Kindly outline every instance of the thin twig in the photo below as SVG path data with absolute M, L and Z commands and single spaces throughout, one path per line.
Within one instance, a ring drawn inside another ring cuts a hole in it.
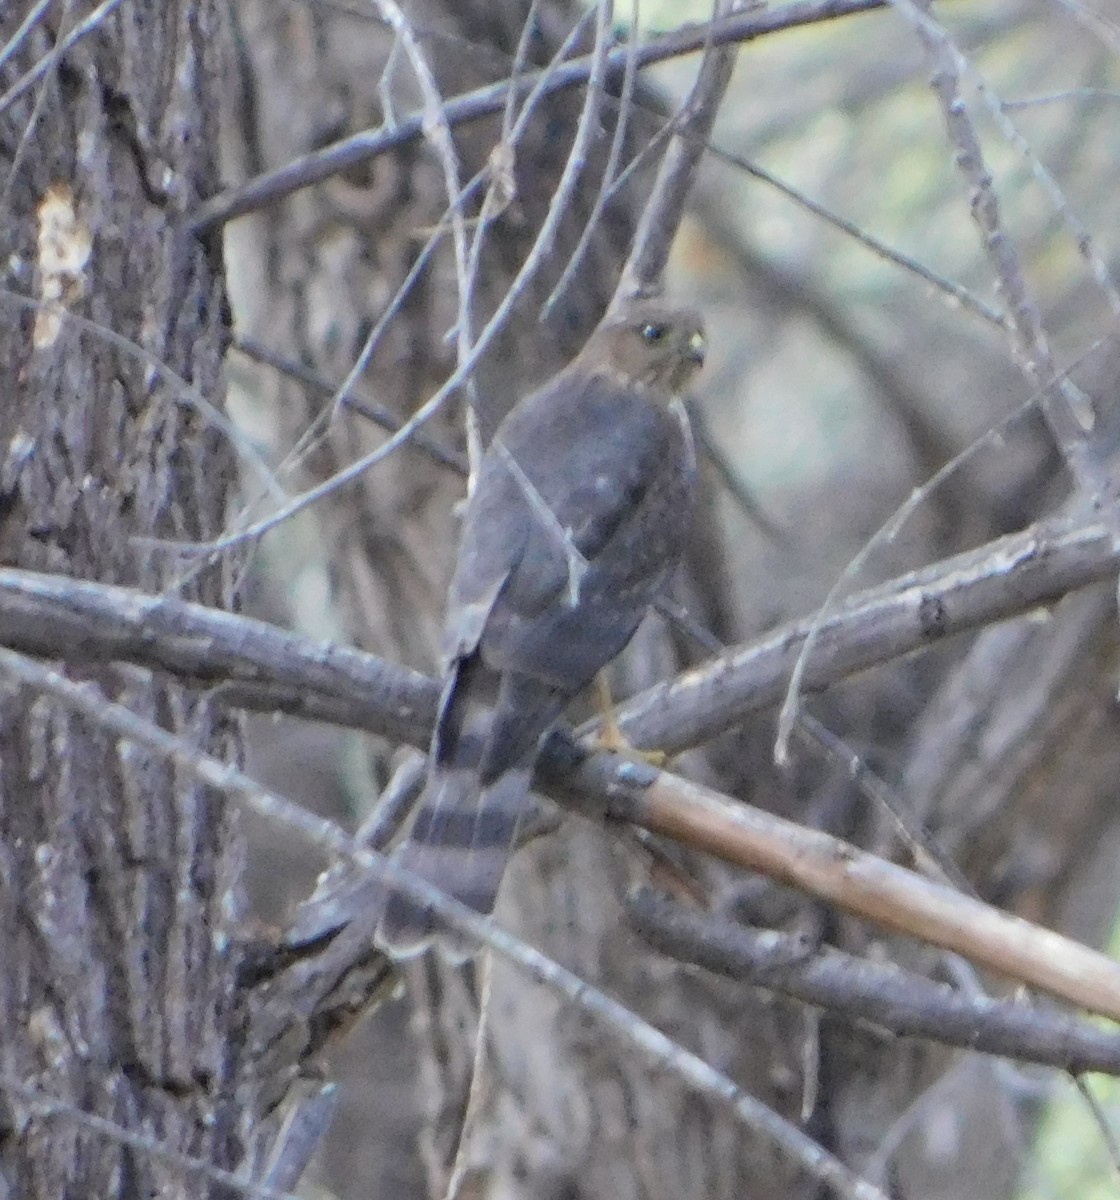
M 979 317 L 987 323 L 1002 329 L 1007 329 L 1008 319 L 1004 313 L 988 304 L 969 289 L 939 274 L 917 259 L 898 250 L 870 234 L 855 223 L 843 217 L 748 158 L 712 144 L 708 151 L 715 157 L 759 180 L 866 249 L 877 258 L 894 265 L 924 282 L 955 304 Z
M 18 1099 L 19 1106 L 32 1110 L 40 1121 L 65 1120 L 115 1143 L 179 1169 L 187 1178 L 201 1176 L 254 1200 L 300 1200 L 300 1196 L 288 1190 L 244 1178 L 241 1174 L 224 1169 L 200 1157 L 188 1154 L 161 1141 L 152 1132 L 138 1132 L 99 1115 L 85 1111 L 76 1104 L 30 1085 L 27 1080 L 0 1073 L 0 1091 Z
M 433 148 L 443 171 L 456 269 L 456 279 L 459 296 L 458 317 L 456 326 L 458 356 L 460 363 L 469 356 L 472 342 L 469 279 L 467 269 L 468 247 L 466 225 L 460 210 L 459 199 L 463 191 L 460 182 L 460 167 L 443 96 L 415 32 L 397 0 L 373 0 L 383 17 L 392 28 L 398 43 L 403 46 L 420 89 L 423 105 L 421 128 L 424 138 Z
M 975 440 L 919 487 L 913 489 L 908 497 L 864 544 L 834 581 L 819 608 L 791 672 L 779 716 L 774 756 L 778 765 L 787 765 L 789 757 L 789 741 L 798 717 L 801 692 L 821 631 L 835 611 L 846 588 L 861 572 L 877 549 L 894 541 L 905 525 L 928 501 L 932 494 L 986 447 L 1002 447 L 1005 436 L 1015 425 L 1033 411 L 1040 397 L 1037 392 Z
M 232 349 L 243 354 L 252 361 L 271 369 L 335 404 L 337 396 L 342 395 L 342 404 L 358 415 L 390 433 L 398 433 L 403 423 L 401 418 L 382 406 L 351 394 L 343 394 L 342 390 L 313 368 L 278 352 L 253 338 L 239 337 L 233 341 Z M 422 431 L 417 431 L 409 444 L 427 455 L 435 462 L 465 477 L 467 469 L 465 458 L 457 452 L 443 447 Z
M 39 0 L 31 9 L 0 51 L 0 70 L 16 51 L 29 33 L 44 15 L 51 4 L 53 0 Z
M 1088 452 L 1087 436 L 1096 420 L 1091 406 L 1056 368 L 1038 307 L 1028 291 L 1020 257 L 1000 218 L 998 197 L 977 135 L 960 92 L 960 75 L 963 59 L 942 26 L 908 0 L 893 0 L 894 6 L 912 22 L 933 66 L 932 86 L 940 101 L 954 153 L 954 162 L 970 190 L 970 210 L 1002 292 L 1008 302 L 1014 353 L 1032 386 L 1041 393 L 1041 409 L 1073 477 L 1086 496 L 1100 495 L 1105 481 Z
M 615 110 L 615 119 L 610 148 L 596 195 L 579 240 L 543 308 L 543 316 L 550 314 L 576 276 L 592 239 L 599 227 L 602 214 L 612 195 L 612 188 L 625 143 L 633 108 L 633 97 L 637 76 L 636 52 L 639 42 L 639 0 L 631 0 L 626 56 L 621 91 Z
M 736 57 L 736 47 L 732 44 L 719 46 L 710 41 L 704 47 L 703 59 L 695 81 L 673 122 L 674 135 L 662 161 L 651 193 L 643 209 L 632 247 L 616 292 L 616 299 L 650 291 L 660 285 L 673 241 L 723 97 L 729 84 Z M 707 27 L 710 33 L 733 12 L 736 0 L 717 0 L 717 13 Z
M 72 29 L 51 51 L 46 54 L 13 85 L 0 99 L 0 114 L 4 113 L 20 96 L 52 70 L 79 41 L 97 29 L 121 4 L 123 0 L 106 0 Z
M 196 386 L 178 374 L 164 361 L 137 342 L 106 326 L 64 308 L 58 308 L 56 312 L 64 324 L 101 341 L 142 364 L 173 389 L 172 399 L 176 402 L 190 405 L 214 428 L 226 438 L 237 456 L 260 481 L 267 492 L 280 504 L 288 499 L 273 470 L 263 458 L 249 437 Z M 0 303 L 8 303 L 25 311 L 40 312 L 44 306 L 42 301 L 0 286 Z

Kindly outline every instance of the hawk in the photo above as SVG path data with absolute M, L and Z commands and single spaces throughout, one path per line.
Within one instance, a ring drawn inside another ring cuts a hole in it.
M 540 741 L 568 704 L 627 644 L 682 554 L 690 524 L 696 477 L 695 454 L 681 395 L 703 361 L 705 344 L 700 315 L 646 298 L 633 301 L 604 320 L 572 363 L 514 407 L 499 426 L 482 460 L 465 509 L 459 551 L 447 608 L 444 651 L 445 673 L 424 791 L 398 861 L 481 913 L 491 912 L 527 799 Z M 400 893 L 390 893 L 376 939 L 394 959 L 409 957 L 435 942 L 453 958 L 469 952 L 438 927 L 432 913 Z

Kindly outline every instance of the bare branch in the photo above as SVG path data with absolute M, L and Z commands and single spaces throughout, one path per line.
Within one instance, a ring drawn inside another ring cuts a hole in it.
M 425 676 L 347 647 L 307 640 L 263 622 L 181 601 L 93 583 L 9 569 L 0 571 L 0 643 L 24 652 L 73 662 L 128 661 L 216 687 L 215 698 L 232 707 L 281 712 L 366 730 L 421 747 L 427 744 L 438 691 L 436 683 Z M 985 624 L 1023 614 L 1115 574 L 1120 555 L 1106 526 L 1097 524 L 1075 527 L 1043 523 L 849 598 L 821 627 L 819 644 L 805 678 L 810 690 Z M 709 663 L 630 698 L 618 711 L 619 724 L 631 744 L 677 752 L 700 744 L 778 700 L 814 621 L 808 617 L 776 629 L 759 641 L 733 647 Z
M 808 690 L 820 689 L 843 677 L 940 641 L 944 638 L 1054 602 L 1071 590 L 1113 577 L 1118 559 L 1113 539 L 1104 525 L 1066 526 L 1041 523 L 1021 532 L 898 578 L 885 585 L 855 594 L 819 622 L 811 617 L 779 627 L 758 641 L 729 649 L 717 659 L 631 698 L 616 714 L 625 736 L 637 747 L 657 747 L 673 754 L 708 740 L 741 721 L 748 714 L 779 701 L 807 640 L 816 628 L 814 652 L 807 660 L 803 683 Z
M 706 969 L 864 1022 L 871 1021 L 894 1036 L 919 1038 L 1077 1072 L 1093 1070 L 1120 1075 L 1120 1040 L 1114 1030 L 1103 1030 L 1088 1021 L 1026 1005 L 1019 1001 L 967 996 L 959 990 L 888 963 L 879 963 L 829 948 L 815 949 L 786 934 L 751 929 L 720 917 L 691 910 L 644 889 L 631 897 L 628 907 L 637 929 L 658 951 Z
M 674 136 L 664 157 L 652 192 L 643 210 L 630 255 L 622 273 L 616 296 L 625 297 L 650 291 L 660 285 L 671 246 L 721 102 L 727 88 L 737 55 L 733 46 L 705 46 L 702 64 L 689 94 L 674 121 Z M 720 19 L 728 16 L 735 0 L 720 0 L 717 14 L 709 28 L 714 30 Z
M 342 387 L 337 386 L 310 367 L 286 356 L 251 338 L 241 337 L 234 340 L 233 347 L 251 360 L 274 370 L 334 404 L 341 397 L 341 404 L 389 433 L 398 433 L 404 421 L 379 404 L 351 394 Z M 429 456 L 432 460 L 464 477 L 467 473 L 466 459 L 456 451 L 442 447 L 422 430 L 417 430 L 408 444 Z
M 428 677 L 343 646 L 306 640 L 269 624 L 165 596 L 152 596 L 125 589 L 19 571 L 3 571 L 0 625 L 2 641 L 27 653 L 77 662 L 128 660 L 215 688 L 215 697 L 229 706 L 288 713 L 363 729 L 417 745 L 426 743 L 435 711 L 437 687 Z
M 53 69 L 80 40 L 96 30 L 114 10 L 121 5 L 122 0 L 103 0 L 102 4 L 74 27 L 49 54 L 45 55 L 0 97 L 0 113 L 4 112 L 26 91 Z M 24 32 L 26 22 L 19 32 Z M 19 42 L 13 41 L 13 48 Z
M 456 327 L 458 355 L 460 363 L 469 356 L 471 348 L 470 278 L 467 267 L 468 247 L 466 227 L 459 203 L 463 190 L 460 184 L 460 167 L 442 94 L 415 31 L 396 0 L 374 0 L 382 16 L 391 27 L 399 44 L 403 46 L 423 96 L 423 117 L 421 127 L 424 137 L 434 149 L 443 171 L 456 268 L 456 280 L 459 296 L 458 317 Z M 391 110 L 386 113 L 391 124 L 393 120 Z
M 173 387 L 176 401 L 194 407 L 208 423 L 223 434 L 240 459 L 260 481 L 264 489 L 279 503 L 287 498 L 273 471 L 247 436 L 199 388 L 174 371 L 167 363 L 135 341 L 102 324 L 88 319 L 67 309 L 59 309 L 56 314 L 63 323 L 86 335 L 99 340 L 141 363 L 156 376 Z M 0 304 L 9 304 L 24 311 L 39 312 L 43 310 L 43 301 L 0 286 Z
M 96 1134 L 111 1142 L 129 1147 L 139 1153 L 177 1168 L 187 1178 L 202 1177 L 224 1185 L 235 1193 L 256 1200 L 300 1200 L 292 1191 L 243 1178 L 237 1173 L 223 1169 L 204 1159 L 183 1152 L 162 1142 L 152 1133 L 135 1131 L 122 1124 L 83 1110 L 67 1100 L 53 1096 L 28 1084 L 26 1080 L 0 1074 L 0 1089 L 17 1099 L 20 1106 L 49 1121 L 64 1120 Z
M 618 767 L 602 754 L 569 765 L 563 776 L 555 770 L 555 758 L 542 764 L 549 788 L 578 804 L 584 796 L 606 797 L 610 814 L 786 883 L 878 925 L 961 954 L 965 958 L 1096 1013 L 1120 1020 L 1120 964 L 1103 954 L 890 863 L 820 831 L 810 829 L 729 798 L 692 781 L 635 763 Z
M 825 835 L 734 805 L 725 797 L 668 774 L 656 776 L 602 754 L 575 766 L 556 750 L 556 737 L 540 768 L 546 787 L 583 809 L 603 810 L 755 870 L 767 872 L 891 928 L 899 928 L 1094 1009 L 1120 1016 L 1120 968 L 1093 952 L 858 851 Z M 896 654 L 978 621 L 980 613 L 1013 600 L 1020 610 L 1061 594 L 1088 564 L 1113 569 L 1116 552 L 1106 531 L 1096 527 L 1045 544 L 1034 531 L 997 543 L 1003 553 L 974 552 L 936 582 L 921 572 L 884 594 L 882 588 L 864 600 L 853 626 L 844 630 L 840 613 L 836 628 L 850 636 L 829 656 L 832 669 L 854 669 L 889 645 Z M 126 611 L 133 646 L 147 645 L 146 662 L 164 664 L 161 653 L 193 676 L 215 663 L 200 631 L 214 632 L 222 627 L 207 610 L 124 592 L 5 572 L 0 573 L 0 594 L 31 592 L 33 603 L 19 615 L 0 605 L 6 637 L 37 653 L 56 653 L 65 624 L 75 627 L 74 609 L 105 613 L 104 600 L 109 597 L 109 638 L 103 629 L 100 652 L 122 653 L 120 611 Z M 436 686 L 418 675 L 391 668 L 353 652 L 322 646 L 311 648 L 260 623 L 248 622 L 255 639 L 225 640 L 226 670 L 238 673 L 250 695 L 256 680 L 243 648 L 248 640 L 282 651 L 288 689 L 296 687 L 295 663 L 306 664 L 318 683 L 346 681 L 364 726 L 422 743 L 434 708 Z M 805 626 L 772 639 L 753 652 L 771 667 L 771 701 L 781 686 L 773 669 L 794 654 Z M 742 687 L 744 651 L 730 652 L 723 672 Z M 175 649 L 152 652 L 160 628 L 176 630 Z M 382 694 L 353 682 L 371 662 Z M 653 692 L 694 691 L 698 672 Z M 646 704 L 644 713 L 663 719 L 670 705 Z M 740 692 L 735 714 L 759 698 Z M 303 711 L 330 705 L 308 700 L 304 683 Z M 717 666 L 713 685 L 717 699 L 722 697 Z M 44 600 L 56 615 L 43 623 Z M 83 634 L 87 648 L 96 641 Z
M 971 190 L 970 208 L 1001 290 L 1007 299 L 1016 355 L 1032 386 L 1042 393 L 1042 410 L 1075 481 L 1089 496 L 1101 493 L 1103 480 L 1088 453 L 1087 437 L 1096 421 L 1092 406 L 1056 369 L 1038 307 L 1028 291 L 1020 257 L 1000 219 L 999 200 L 983 156 L 982 147 L 959 89 L 962 57 L 938 23 L 907 0 L 898 0 L 897 7 L 913 22 L 934 69 L 932 84 L 942 106 L 958 169 Z
M 627 131 L 633 108 L 633 96 L 637 77 L 636 64 L 636 52 L 639 42 L 638 34 L 640 13 L 638 0 L 631 0 L 627 46 L 629 52 L 626 57 L 612 140 L 598 190 L 580 239 L 545 305 L 546 313 L 553 309 L 577 274 L 611 195 L 618 167 L 625 144 Z
M 362 132 L 300 158 L 241 187 L 219 194 L 199 207 L 190 220 L 190 229 L 200 235 L 241 215 L 276 202 L 295 191 L 315 184 L 417 138 L 423 133 L 423 114 L 412 114 L 393 125 Z M 637 53 L 637 69 L 714 46 L 741 43 L 781 31 L 884 8 L 888 0 L 801 0 L 774 10 L 737 13 L 715 23 L 686 26 L 648 42 Z M 593 68 L 594 54 L 542 72 L 482 87 L 445 103 L 442 109 L 451 128 L 503 111 L 509 90 L 526 91 L 539 87 L 545 95 L 586 84 Z M 607 70 L 624 70 L 628 48 L 618 47 L 607 56 Z
M 987 323 L 1002 329 L 1007 328 L 1007 318 L 1002 312 L 994 308 L 969 289 L 934 271 L 930 266 L 876 238 L 856 223 L 845 218 L 746 157 L 713 145 L 708 148 L 712 156 L 752 176 L 785 196 L 798 207 L 810 213 L 865 248 L 877 258 L 894 265 L 928 284 L 950 301 L 979 317 Z

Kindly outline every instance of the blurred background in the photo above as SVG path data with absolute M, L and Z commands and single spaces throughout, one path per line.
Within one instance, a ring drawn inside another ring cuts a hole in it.
M 1056 364 L 1094 408 L 1093 453 L 1107 469 L 1113 451 L 1117 365 L 1116 202 L 1120 156 L 1120 25 L 1103 4 L 974 0 L 932 10 L 946 41 L 931 49 L 907 3 L 778 30 L 742 45 L 674 242 L 666 288 L 706 314 L 711 355 L 694 399 L 709 455 L 701 531 L 675 594 L 723 642 L 743 642 L 818 607 L 839 581 L 841 596 L 1021 528 L 1070 504 L 1071 485 L 1004 317 L 1008 309 L 932 79 L 936 58 L 957 64 L 957 86 L 999 201 L 998 228 L 1017 256 Z M 769 1146 L 620 1049 L 593 1025 L 496 965 L 487 998 L 494 1016 L 476 1064 L 479 979 L 428 963 L 351 1034 L 325 1069 L 341 1081 L 344 1098 L 306 1194 L 344 1199 L 444 1194 L 474 1067 L 478 1072 L 459 1195 L 505 1197 L 787 1196 L 816 1194 Z M 677 965 L 648 951 L 627 928 L 618 897 L 639 866 L 630 847 L 571 817 L 517 858 L 498 915 L 516 931 L 617 996 L 791 1118 L 855 1169 L 901 1198 L 1094 1196 L 1116 1189 L 1104 1139 L 1067 1078 L 989 1058 L 903 1041 Z M 1118 888 L 1116 612 L 1113 589 L 1102 584 L 1041 612 L 868 672 L 811 699 L 809 708 L 873 768 L 984 898 L 1101 946 L 1112 934 Z M 226 251 L 238 338 L 269 347 L 340 386 L 377 321 L 390 317 L 355 391 L 400 417 L 417 410 L 454 368 L 458 291 L 449 237 L 405 294 L 397 291 L 448 206 L 443 170 L 430 148 L 416 140 L 226 227 Z M 346 641 L 432 673 L 463 480 L 408 447 L 268 538 L 248 577 L 248 611 L 313 635 Z M 225 174 L 234 182 L 416 109 L 424 100 L 407 52 L 376 5 L 244 0 L 233 8 L 236 52 L 224 137 Z M 698 78 L 695 52 L 643 69 L 631 98 L 615 72 L 590 159 L 548 258 L 475 376 L 486 406 L 499 414 L 575 351 L 610 299 L 656 170 L 656 137 Z M 838 764 L 800 748 L 790 772 L 773 767 L 774 712 L 761 713 L 684 757 L 678 767 L 737 796 L 907 861 L 887 821 Z M 418 45 L 445 99 L 549 62 L 585 9 L 560 0 L 426 0 L 404 6 Z M 251 720 L 249 770 L 280 793 L 352 825 L 366 815 L 391 774 L 395 748 L 362 736 L 278 719 Z M 386 437 L 356 411 L 340 411 L 296 459 L 289 456 L 333 400 L 236 350 L 230 360 L 231 411 L 297 490 L 325 479 Z M 473 301 L 483 319 L 504 297 L 554 195 L 585 97 L 575 88 L 543 100 L 514 147 L 512 197 L 481 244 Z M 889 937 L 762 882 L 694 863 L 719 905 L 751 923 L 813 929 L 831 944 L 961 982 L 950 956 Z M 254 912 L 281 926 L 315 882 L 306 851 L 281 830 L 251 826 L 250 889 Z M 615 677 L 622 696 L 696 661 L 698 653 L 653 618 Z M 700 4 L 644 2 L 611 15 L 619 44 L 710 18 Z M 596 199 L 618 113 L 628 113 L 623 163 L 646 150 L 647 160 L 600 210 Z M 464 181 L 487 164 L 503 128 L 500 116 L 454 128 Z M 465 452 L 464 414 L 456 401 L 425 426 L 445 447 Z M 593 234 L 573 279 L 542 321 L 540 312 L 590 221 Z M 912 514 L 889 538 L 875 536 L 914 497 Z M 588 51 L 595 31 L 588 23 L 570 53 Z

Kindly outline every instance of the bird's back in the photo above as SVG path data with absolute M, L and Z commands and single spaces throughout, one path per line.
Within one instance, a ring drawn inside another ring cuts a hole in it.
M 695 485 L 695 466 L 688 436 L 677 413 L 640 392 L 594 376 L 577 389 L 544 389 L 519 406 L 499 429 L 483 463 L 475 493 L 465 516 L 459 565 L 451 591 L 448 631 L 454 638 L 455 611 L 489 603 L 487 620 L 478 633 L 481 655 L 497 669 L 516 671 L 551 681 L 573 694 L 625 645 L 680 556 L 690 521 Z M 501 590 L 494 594 L 495 573 L 505 576 Z

